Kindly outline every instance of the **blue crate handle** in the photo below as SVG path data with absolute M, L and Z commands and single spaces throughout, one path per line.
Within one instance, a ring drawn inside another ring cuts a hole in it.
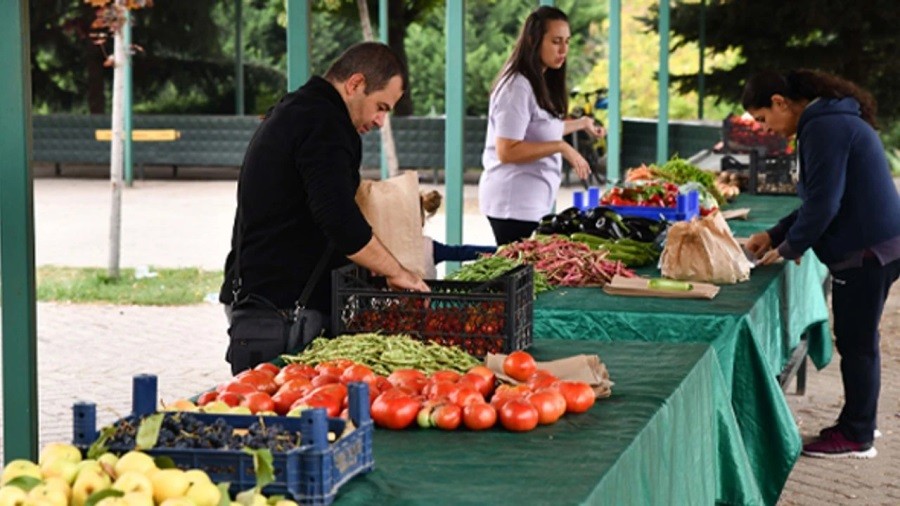
M 98 438 L 98 432 L 96 428 L 96 404 L 88 402 L 78 402 L 73 405 L 73 445 L 81 447 L 88 447 Z
M 150 374 L 140 374 L 133 377 L 132 396 L 132 413 L 138 416 L 143 416 L 156 412 L 157 384 L 157 376 Z

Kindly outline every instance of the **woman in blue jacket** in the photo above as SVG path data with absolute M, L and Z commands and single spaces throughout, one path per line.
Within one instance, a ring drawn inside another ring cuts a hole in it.
M 799 158 L 799 178 L 797 190 L 801 200 L 801 206 L 769 230 L 752 236 L 746 246 L 766 264 L 785 259 L 798 261 L 810 247 L 832 274 L 832 306 L 837 349 L 840 354 L 845 401 L 836 425 L 823 429 L 816 440 L 804 445 L 803 453 L 808 456 L 833 458 L 844 457 L 871 458 L 877 454 L 873 444 L 880 384 L 879 323 L 890 287 L 900 273 L 900 197 L 894 185 L 883 146 L 876 132 L 876 103 L 871 95 L 854 84 L 836 76 L 814 70 L 795 70 L 784 75 L 768 71 L 757 74 L 746 82 L 742 98 L 744 108 L 759 122 L 774 132 L 790 137 L 796 135 Z

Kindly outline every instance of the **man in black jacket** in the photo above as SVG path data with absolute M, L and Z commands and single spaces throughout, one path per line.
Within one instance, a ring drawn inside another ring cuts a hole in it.
M 388 46 L 377 43 L 361 43 L 351 47 L 339 57 L 322 77 L 315 76 L 297 90 L 287 94 L 269 111 L 250 142 L 241 168 L 238 185 L 238 208 L 220 296 L 231 321 L 230 306 L 236 295 L 239 301 L 248 295 L 264 299 L 283 312 L 292 310 L 322 257 L 330 252 L 322 274 L 314 284 L 306 307 L 329 315 L 331 302 L 330 271 L 351 261 L 385 277 L 392 288 L 427 291 L 428 287 L 420 277 L 402 266 L 373 233 L 354 200 L 359 183 L 362 148 L 360 135 L 380 126 L 404 92 L 405 70 L 403 63 Z

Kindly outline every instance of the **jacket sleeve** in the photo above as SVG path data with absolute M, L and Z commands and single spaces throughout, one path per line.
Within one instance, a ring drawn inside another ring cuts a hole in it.
M 802 163 L 801 181 L 803 185 L 803 198 L 795 219 L 788 229 L 784 240 L 778 246 L 779 254 L 786 259 L 796 259 L 817 242 L 837 214 L 846 184 L 846 172 L 852 136 L 830 124 L 828 117 L 814 120 L 807 124 L 802 133 L 800 140 Z
M 433 241 L 433 251 L 434 263 L 438 264 L 444 261 L 466 261 L 478 259 L 481 254 L 486 253 L 492 253 L 496 252 L 496 247 L 492 246 L 460 245 L 448 245 L 437 241 Z
M 372 230 L 355 201 L 355 194 L 360 180 L 353 175 L 359 170 L 359 157 L 353 154 L 361 151 L 360 145 L 361 141 L 355 132 L 351 132 L 332 115 L 323 114 L 316 119 L 309 132 L 297 145 L 294 160 L 307 194 L 314 221 L 334 243 L 337 251 L 344 255 L 354 254 L 364 247 L 372 238 Z

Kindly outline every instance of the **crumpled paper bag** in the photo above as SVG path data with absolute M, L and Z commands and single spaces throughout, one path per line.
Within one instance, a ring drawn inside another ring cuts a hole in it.
M 537 362 L 538 369 L 545 369 L 560 380 L 587 382 L 594 390 L 596 398 L 605 398 L 611 396 L 611 388 L 614 384 L 610 379 L 607 368 L 598 355 L 589 355 L 582 354 L 551 361 Z M 503 371 L 503 362 L 507 355 L 488 353 L 485 359 L 485 365 L 494 372 L 496 377 L 508 383 L 519 384 L 520 382 L 505 375 Z
M 746 257 L 741 247 L 733 236 L 725 220 L 718 211 L 702 219 L 676 223 L 669 228 L 664 249 L 660 258 L 660 268 L 663 276 L 672 279 L 724 284 L 732 284 L 748 280 L 753 265 Z
M 418 178 L 416 171 L 405 171 L 400 175 L 381 181 L 362 180 L 356 195 L 356 201 L 362 213 L 372 228 L 374 233 L 387 249 L 404 267 L 421 276 L 425 276 L 425 262 L 423 246 L 423 237 Z

